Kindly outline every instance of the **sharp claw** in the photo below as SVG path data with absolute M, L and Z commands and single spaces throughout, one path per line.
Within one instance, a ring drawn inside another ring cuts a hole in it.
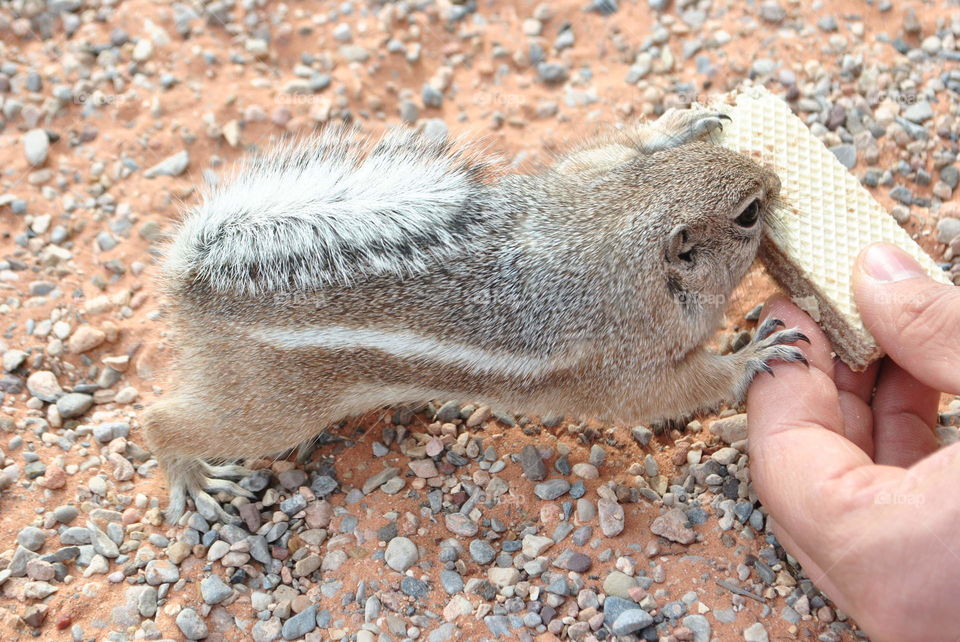
M 799 361 L 809 368 L 810 365 L 808 360 L 805 356 L 805 355 L 800 354 Z
M 797 341 L 803 341 L 807 343 L 808 345 L 812 345 L 812 344 L 809 338 L 803 333 L 798 331 L 797 334 Z
M 729 115 L 721 113 L 718 113 L 716 117 L 719 119 L 724 119 L 730 121 L 732 121 L 732 119 Z
M 772 376 L 776 376 L 771 366 L 765 362 L 761 362 L 761 369 L 768 373 Z

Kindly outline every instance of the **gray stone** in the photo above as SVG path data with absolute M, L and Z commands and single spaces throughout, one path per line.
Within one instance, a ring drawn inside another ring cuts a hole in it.
M 932 118 L 934 114 L 931 106 L 928 101 L 918 101 L 906 109 L 903 114 L 904 118 L 914 123 L 922 123 Z
M 419 108 L 417 104 L 410 100 L 402 100 L 399 105 L 400 119 L 407 123 L 412 124 L 416 123 L 416 122 L 419 117 Z
M 766 76 L 771 74 L 777 69 L 777 63 L 773 59 L 767 58 L 758 58 L 754 60 L 751 68 L 753 73 L 760 76 Z
M 615 621 L 619 618 L 621 614 L 629 610 L 635 610 L 640 609 L 639 604 L 631 600 L 608 595 L 603 604 L 604 622 L 608 627 L 612 627 Z
M 36 397 L 43 401 L 50 403 L 55 402 L 64 392 L 58 382 L 55 374 L 47 370 L 40 370 L 31 374 L 27 379 L 26 385 L 29 392 Z
M 363 47 L 357 45 L 347 44 L 349 45 L 344 45 L 339 48 L 339 54 L 344 58 L 350 62 L 365 62 L 369 59 L 370 55 L 369 51 Z
M 424 120 L 423 125 L 423 134 L 426 138 L 440 141 L 444 141 L 448 138 L 449 132 L 448 126 L 446 124 L 441 118 L 429 118 Z
M 399 469 L 394 467 L 387 467 L 367 479 L 362 486 L 362 490 L 364 494 L 368 494 L 381 487 L 384 483 L 397 476 Z
M 32 600 L 41 600 L 55 593 L 59 589 L 47 582 L 41 581 L 33 581 L 25 583 L 23 590 L 23 595 L 25 599 Z
M 162 584 L 176 582 L 180 577 L 179 569 L 173 564 L 166 560 L 152 560 L 146 564 L 144 576 L 147 583 L 152 586 L 156 586 Z
M 144 177 L 151 179 L 160 176 L 179 176 L 185 172 L 189 165 L 190 161 L 188 150 L 183 150 L 170 156 L 153 166 L 144 171 Z
M 188 640 L 199 640 L 207 637 L 209 633 L 207 625 L 194 609 L 190 608 L 183 608 L 177 616 L 175 620 L 178 628 Z
M 710 432 L 718 436 L 725 444 L 730 444 L 747 439 L 747 415 L 742 413 L 714 421 L 709 427 Z
M 79 513 L 78 509 L 74 506 L 66 505 L 56 507 L 53 511 L 54 518 L 61 524 L 68 524 L 74 521 L 78 517 Z
M 755 622 L 743 631 L 743 635 L 745 642 L 768 642 L 768 635 L 763 625 L 759 622 Z
M 568 77 L 568 72 L 565 66 L 559 63 L 542 62 L 537 65 L 537 73 L 540 80 L 547 84 L 558 84 L 564 82 Z
M 321 571 L 328 572 L 332 572 L 337 570 L 346 562 L 348 557 L 345 551 L 337 549 L 337 550 L 328 551 L 324 556 L 321 566 Z
M 93 540 L 90 532 L 87 528 L 76 526 L 67 528 L 60 533 L 60 540 L 62 545 L 81 545 L 88 544 Z
M 911 205 L 913 202 L 913 195 L 909 188 L 902 185 L 897 185 L 889 191 L 889 196 L 896 201 L 905 205 Z
M 157 611 L 158 599 L 158 592 L 156 588 L 148 586 L 143 589 L 137 596 L 137 610 L 141 617 L 148 618 L 153 618 Z
M 838 23 L 835 17 L 831 15 L 821 16 L 817 21 L 817 24 L 820 29 L 826 32 L 833 32 L 838 30 Z
M 317 626 L 317 605 L 312 605 L 299 613 L 291 617 L 283 624 L 282 631 L 282 636 L 284 640 L 292 640 L 300 638 L 314 630 Z
M 282 624 L 278 617 L 271 617 L 270 619 L 258 621 L 253 627 L 251 632 L 254 642 L 273 642 L 281 636 Z
M 536 446 L 527 444 L 521 451 L 520 456 L 520 464 L 524 474 L 528 480 L 536 482 L 542 481 L 546 476 L 547 468 L 538 448 Z
M 301 493 L 296 493 L 280 503 L 280 510 L 290 516 L 295 515 L 307 507 L 307 500 Z
M 830 150 L 837 158 L 846 169 L 852 169 L 857 165 L 857 152 L 856 147 L 852 144 L 840 144 L 830 148 Z
M 17 369 L 23 364 L 27 357 L 27 353 L 21 350 L 7 350 L 3 352 L 2 363 L 4 371 L 11 372 Z
M 334 39 L 340 42 L 347 43 L 352 42 L 351 26 L 347 23 L 340 23 L 333 29 L 333 35 Z
M 402 573 L 419 561 L 419 553 L 416 544 L 411 540 L 405 537 L 394 537 L 387 545 L 384 557 L 386 564 L 392 569 Z
M 636 442 L 642 446 L 647 446 L 653 437 L 653 431 L 644 426 L 637 426 L 631 429 L 631 435 Z
M 32 560 L 38 558 L 38 554 L 28 549 L 18 545 L 15 549 L 14 553 L 9 565 L 8 569 L 13 577 L 23 577 L 26 573 L 27 564 Z
M 201 580 L 200 587 L 201 596 L 204 602 L 211 605 L 218 604 L 228 598 L 233 592 L 232 588 L 228 585 L 215 573 Z
M 604 464 L 606 460 L 606 452 L 604 448 L 598 444 L 593 444 L 590 449 L 588 460 L 590 464 L 598 468 Z
M 949 165 L 940 169 L 939 175 L 941 180 L 948 185 L 951 191 L 957 188 L 958 184 L 960 184 L 960 169 L 955 165 Z
M 57 409 L 63 419 L 75 418 L 83 415 L 93 404 L 94 399 L 92 395 L 81 393 L 69 393 L 59 398 L 56 402 Z
M 443 98 L 443 94 L 431 85 L 425 84 L 422 89 L 421 98 L 424 106 L 438 108 L 442 106 Z
M 538 498 L 549 501 L 554 500 L 567 493 L 570 489 L 570 484 L 566 479 L 553 479 L 537 484 L 534 488 L 534 493 Z
M 427 638 L 427 642 L 446 642 L 450 640 L 458 639 L 456 627 L 451 621 L 442 625 L 430 633 Z
M 27 550 L 36 552 L 41 550 L 46 540 L 46 533 L 40 529 L 32 526 L 28 526 L 20 530 L 17 536 L 17 542 Z
M 603 592 L 608 596 L 612 596 L 624 599 L 630 599 L 629 593 L 630 589 L 635 588 L 638 584 L 636 579 L 619 571 L 611 571 L 604 580 L 603 585 Z
M 496 551 L 487 541 L 476 539 L 470 542 L 469 547 L 469 552 L 473 560 L 477 563 L 483 565 L 490 564 L 496 555 Z
M 477 534 L 480 527 L 467 516 L 460 513 L 451 513 L 446 515 L 444 519 L 446 528 L 453 533 L 465 537 L 471 537 Z
M 455 571 L 449 570 L 442 570 L 439 576 L 440 582 L 442 587 L 446 593 L 452 595 L 461 592 L 464 588 L 464 581 L 460 574 Z
M 417 578 L 406 576 L 401 580 L 400 588 L 402 593 L 410 597 L 419 598 L 426 596 L 429 591 L 429 585 L 425 582 Z
M 98 528 L 92 521 L 87 521 L 87 529 L 90 533 L 93 547 L 96 552 L 106 558 L 111 559 L 115 558 L 119 556 L 119 546 L 109 536 Z
M 947 244 L 960 235 L 960 219 L 952 217 L 944 217 L 937 222 L 937 240 L 941 243 Z
M 624 512 L 622 506 L 617 502 L 613 500 L 605 498 L 600 498 L 597 503 L 598 507 L 598 517 L 601 530 L 605 536 L 610 537 L 616 536 L 622 532 L 624 528 Z
M 776 24 L 782 23 L 786 16 L 786 11 L 779 3 L 774 0 L 770 0 L 761 4 L 760 9 L 760 17 L 766 22 Z
M 683 511 L 677 508 L 672 508 L 664 514 L 657 517 L 653 522 L 650 528 L 651 532 L 666 539 L 683 544 L 689 544 L 696 540 L 696 535 L 694 531 L 686 525 L 687 521 L 687 517 Z
M 39 166 L 45 163 L 48 155 L 50 142 L 47 134 L 43 129 L 37 128 L 28 131 L 23 137 L 24 152 L 28 163 L 33 166 Z
M 628 635 L 644 628 L 653 623 L 653 617 L 648 613 L 641 609 L 629 609 L 622 612 L 616 619 L 611 627 L 611 631 L 616 635 Z
M 488 615 L 484 617 L 484 622 L 492 635 L 496 638 L 507 638 L 511 637 L 509 622 L 509 620 L 506 616 L 498 615 Z

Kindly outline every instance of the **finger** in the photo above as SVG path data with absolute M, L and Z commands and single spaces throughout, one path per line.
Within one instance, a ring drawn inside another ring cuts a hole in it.
M 838 401 L 843 419 L 843 435 L 870 458 L 875 461 L 874 431 L 874 416 L 870 405 L 857 395 L 847 391 L 838 391 Z
M 874 460 L 874 446 L 873 413 L 870 406 L 880 362 L 873 362 L 864 372 L 854 372 L 838 358 L 834 360 L 834 380 L 839 392 L 839 401 L 844 420 L 844 435 Z
M 940 393 L 922 383 L 893 361 L 885 360 L 880 373 L 873 404 L 875 461 L 880 464 L 908 467 L 937 450 L 939 445 L 932 428 L 936 421 Z
M 834 380 L 838 390 L 850 392 L 868 404 L 871 402 L 881 361 L 872 362 L 863 372 L 855 372 L 837 357 L 834 361 Z
M 865 249 L 858 258 L 854 276 L 854 292 L 859 310 L 865 325 L 888 355 L 922 382 L 933 388 L 960 395 L 960 343 L 956 339 L 960 325 L 960 289 L 933 281 L 916 261 L 894 246 L 887 244 L 874 244 Z
M 789 364 L 776 364 L 774 377 L 760 376 L 751 386 L 748 397 L 748 426 L 751 472 L 758 495 L 771 514 L 791 535 L 799 546 L 814 556 L 840 544 L 834 540 L 838 524 L 850 511 L 860 495 L 844 488 L 846 479 L 857 470 L 869 480 L 873 463 L 867 454 L 842 436 L 844 418 L 836 388 L 830 376 L 818 369 Z M 823 524 L 832 524 L 830 529 L 823 528 Z
M 810 344 L 800 344 L 811 365 L 827 373 L 832 374 L 833 369 L 830 344 L 820 328 L 811 318 L 788 299 L 779 293 L 770 297 L 764 305 L 762 314 L 761 323 L 768 318 L 777 318 L 784 322 L 787 328 L 797 327 L 809 338 Z

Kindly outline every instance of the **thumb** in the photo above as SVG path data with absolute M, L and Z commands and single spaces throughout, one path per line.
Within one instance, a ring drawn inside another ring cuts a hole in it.
M 935 389 L 953 394 L 960 393 L 960 288 L 935 282 L 914 259 L 893 245 L 878 243 L 867 247 L 858 258 L 854 274 L 853 291 L 864 324 L 887 354 L 898 364 L 923 383 Z

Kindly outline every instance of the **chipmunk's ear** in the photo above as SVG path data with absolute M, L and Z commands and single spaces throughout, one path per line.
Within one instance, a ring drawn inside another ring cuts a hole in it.
M 696 242 L 693 231 L 687 225 L 679 224 L 672 229 L 666 241 L 665 254 L 667 262 L 678 267 L 689 267 L 693 265 L 696 249 Z

